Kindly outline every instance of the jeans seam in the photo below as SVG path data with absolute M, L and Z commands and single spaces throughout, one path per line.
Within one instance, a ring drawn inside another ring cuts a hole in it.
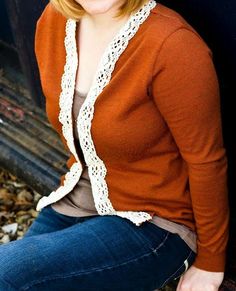
M 8 282 L 8 279 L 4 278 L 2 279 L 0 279 L 1 280 L 11 288 L 11 290 L 17 291 L 19 289 L 15 288 L 17 287 L 15 286 L 11 283 L 9 283 L 10 279 Z
M 184 261 L 183 265 L 181 266 L 185 265 L 185 271 L 182 273 L 185 273 L 187 271 L 188 267 L 188 260 L 193 252 L 192 250 L 191 250 L 188 256 Z M 187 265 L 184 263 L 187 262 Z
M 191 250 L 186 259 L 185 259 L 183 264 L 171 275 L 167 278 L 161 286 L 160 288 L 163 288 L 168 281 L 173 277 L 174 277 L 173 280 L 176 280 L 178 277 L 175 278 L 174 275 L 184 266 L 185 266 L 185 270 L 179 277 L 183 275 L 187 270 L 185 263 L 186 260 L 187 262 L 189 258 L 193 252 L 192 250 Z
M 153 253 L 156 253 L 159 248 L 163 245 L 164 245 L 165 242 L 169 236 L 170 232 L 167 232 L 167 233 L 164 238 L 162 242 L 155 248 L 151 248 Z
M 64 279 L 70 277 L 84 275 L 89 274 L 93 272 L 97 272 L 107 270 L 116 268 L 139 260 L 143 258 L 143 257 L 150 256 L 160 248 L 165 242 L 169 234 L 168 232 L 167 234 L 163 240 L 156 249 L 152 249 L 152 251 L 144 254 L 138 257 L 116 265 L 100 268 L 96 268 L 85 271 L 76 272 L 72 272 L 66 275 L 55 275 L 47 277 L 41 280 L 35 280 L 33 281 L 28 285 L 22 287 L 18 290 L 27 290 L 31 287 L 38 284 L 51 280 L 60 279 Z
M 157 248 L 154 248 L 153 248 L 152 244 L 145 236 L 142 232 L 138 233 L 137 232 L 137 236 L 141 237 L 142 240 L 146 242 L 153 251 L 155 251 L 155 249 L 158 249 L 159 246 L 159 244 Z M 168 236 L 170 232 L 169 231 L 158 226 L 154 224 L 149 221 L 146 221 L 153 226 L 158 227 L 160 231 L 161 230 L 163 233 L 164 231 L 163 240 L 164 242 Z

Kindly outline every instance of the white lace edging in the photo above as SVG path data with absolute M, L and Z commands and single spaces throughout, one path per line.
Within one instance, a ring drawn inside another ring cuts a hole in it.
M 101 58 L 92 85 L 86 98 L 80 109 L 77 121 L 78 132 L 80 143 L 88 169 L 88 173 L 90 178 L 95 206 L 99 215 L 117 215 L 130 220 L 138 226 L 143 222 L 152 218 L 149 213 L 140 211 L 116 211 L 113 207 L 108 195 L 108 188 L 105 178 L 107 171 L 105 164 L 98 156 L 91 135 L 91 124 L 94 113 L 94 104 L 98 96 L 109 82 L 116 63 L 120 56 L 128 45 L 130 39 L 135 35 L 138 30 L 140 25 L 144 22 L 149 15 L 151 10 L 158 4 L 154 0 L 150 0 L 141 7 L 135 14 L 131 15 L 123 27 L 119 31 L 110 43 Z M 59 119 L 62 124 L 62 128 L 63 134 L 67 142 L 69 148 L 75 157 L 77 161 L 71 168 L 64 180 L 64 186 L 59 187 L 56 191 L 54 191 L 47 197 L 43 197 L 45 202 L 40 204 L 51 204 L 47 200 L 51 195 L 54 202 L 60 199 L 72 190 L 78 181 L 82 171 L 82 167 L 77 154 L 74 142 L 72 119 L 72 108 L 78 59 L 76 45 L 76 23 L 73 19 L 68 19 L 66 25 L 66 35 L 65 39 L 66 57 L 66 62 L 61 84 L 62 90 L 60 97 L 60 110 Z M 74 174 L 70 175 L 71 170 L 75 164 L 80 165 L 80 170 Z
M 51 192 L 49 196 L 47 197 L 45 196 L 40 199 L 37 204 L 36 209 L 38 211 L 39 211 L 46 206 L 59 200 L 62 198 L 71 191 L 72 191 L 75 186 L 77 183 L 81 175 L 82 171 L 82 167 L 80 163 L 74 163 L 71 167 L 69 171 L 65 174 L 64 184 L 61 186 L 55 191 Z
M 72 121 L 72 109 L 76 77 L 76 73 L 78 64 L 77 48 L 76 43 L 76 21 L 69 19 L 66 24 L 66 34 L 64 42 L 66 50 L 66 62 L 64 68 L 64 73 L 61 80 L 61 93 L 59 99 L 59 108 L 60 106 L 59 120 L 62 125 L 62 131 L 65 138 L 68 146 L 71 152 L 75 157 L 78 162 L 79 162 L 78 154 L 77 153 L 74 142 L 73 130 Z

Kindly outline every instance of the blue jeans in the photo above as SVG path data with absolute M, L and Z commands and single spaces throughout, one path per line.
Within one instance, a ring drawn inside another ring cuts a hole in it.
M 180 277 L 194 261 L 196 255 L 178 234 L 174 234 L 147 221 L 138 227 L 127 219 L 116 216 L 104 215 L 106 216 L 74 217 L 61 214 L 49 206 L 42 209 L 22 239 L 7 243 L 0 246 L 0 291 L 26 290 L 49 291 L 86 291 L 90 290 L 99 291 L 152 291 L 165 285 L 176 278 Z

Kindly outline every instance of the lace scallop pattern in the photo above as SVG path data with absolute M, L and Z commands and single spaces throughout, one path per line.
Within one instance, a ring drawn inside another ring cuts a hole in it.
M 158 4 L 154 0 L 150 0 L 141 7 L 135 14 L 131 15 L 123 27 L 119 31 L 110 43 L 102 56 L 91 87 L 84 102 L 81 106 L 77 120 L 77 125 L 81 148 L 83 152 L 86 163 L 88 166 L 88 173 L 90 178 L 95 205 L 97 210 L 100 215 L 116 215 L 128 219 L 139 226 L 142 222 L 152 219 L 150 213 L 139 211 L 116 211 L 113 207 L 108 195 L 108 187 L 105 178 L 107 171 L 105 164 L 98 156 L 91 135 L 91 124 L 94 113 L 94 104 L 98 96 L 109 82 L 116 63 L 120 56 L 127 46 L 130 40 L 138 30 L 140 25 L 144 22 L 149 15 L 151 10 Z M 59 187 L 54 193 L 60 197 L 67 194 L 71 188 L 73 188 L 78 181 L 82 171 L 82 167 L 75 148 L 73 132 L 72 117 L 72 110 L 76 73 L 78 63 L 78 59 L 76 47 L 76 23 L 73 19 L 68 19 L 66 25 L 66 35 L 65 39 L 66 57 L 66 62 L 61 84 L 62 90 L 59 103 L 60 107 L 59 119 L 62 124 L 62 130 L 69 148 L 78 162 L 73 165 L 78 164 L 81 168 L 77 166 L 78 171 L 70 175 L 72 166 L 69 173 L 65 177 L 64 186 Z
M 44 207 L 61 199 L 62 198 L 71 191 L 72 191 L 75 186 L 77 183 L 80 177 L 82 172 L 82 168 L 80 163 L 74 163 L 71 167 L 69 171 L 65 174 L 64 184 L 61 186 L 55 191 L 51 192 L 49 196 L 47 197 L 45 196 L 40 199 L 37 204 L 36 209 L 38 211 L 42 209 Z
M 72 122 L 72 110 L 74 91 L 76 78 L 76 74 L 78 63 L 77 51 L 75 39 L 76 39 L 76 21 L 69 19 L 66 24 L 66 34 L 65 38 L 64 43 L 66 50 L 66 62 L 64 68 L 64 73 L 61 80 L 61 93 L 59 99 L 59 108 L 60 106 L 59 120 L 62 125 L 62 131 L 65 138 L 68 146 L 70 150 L 77 160 L 79 160 L 74 143 L 73 129 Z

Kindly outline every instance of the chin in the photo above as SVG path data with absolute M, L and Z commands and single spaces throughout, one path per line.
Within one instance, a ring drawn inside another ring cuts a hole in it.
M 86 12 L 87 13 L 91 15 L 103 14 L 107 12 L 111 9 L 115 7 L 120 1 L 115 0 L 111 0 L 107 1 L 108 0 L 99 1 L 95 0 L 91 1 L 87 1 L 81 0 L 80 1 L 76 1 L 83 7 Z
M 108 10 L 103 9 L 99 8 L 101 9 L 85 9 L 86 13 L 90 15 L 97 15 L 106 13 Z

